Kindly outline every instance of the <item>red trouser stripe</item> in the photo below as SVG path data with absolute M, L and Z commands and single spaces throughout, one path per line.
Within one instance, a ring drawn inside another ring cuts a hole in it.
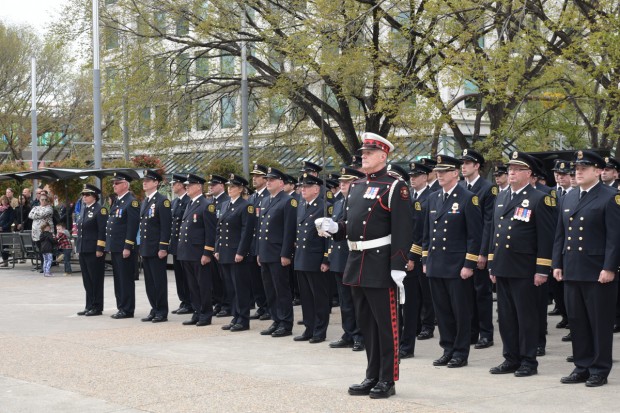
M 390 310 L 392 331 L 394 351 L 394 381 L 398 381 L 399 377 L 399 339 L 397 305 L 397 300 L 395 292 L 395 288 L 389 288 L 390 300 Z

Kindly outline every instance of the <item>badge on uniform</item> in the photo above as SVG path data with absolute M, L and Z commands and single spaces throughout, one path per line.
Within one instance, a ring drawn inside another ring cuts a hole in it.
M 521 206 L 524 208 L 528 208 L 529 206 L 529 201 L 528 199 L 524 199 L 522 202 Z
M 88 215 L 89 218 L 92 218 L 93 216 L 93 212 L 89 212 Z
M 148 215 L 149 218 L 153 218 L 155 215 L 155 204 L 151 204 L 151 206 L 149 210 Z
M 256 215 L 255 213 L 256 217 L 260 217 L 260 212 L 261 208 L 260 207 L 256 207 L 255 209 Z
M 529 222 L 532 212 L 532 210 L 525 208 L 519 207 L 515 209 L 515 212 L 513 218 L 520 221 Z
M 196 223 L 197 221 L 197 215 L 195 212 L 193 215 L 193 222 Z
M 366 191 L 363 196 L 363 198 L 369 199 L 373 199 L 376 198 L 380 188 L 378 187 L 368 187 L 366 190 Z
M 451 212 L 448 212 L 452 214 L 456 214 L 461 213 L 457 210 L 459 209 L 459 204 L 455 202 L 452 206 L 451 208 Z

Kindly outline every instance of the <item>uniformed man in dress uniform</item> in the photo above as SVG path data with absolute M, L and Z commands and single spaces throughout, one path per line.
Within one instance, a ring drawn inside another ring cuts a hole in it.
M 407 299 L 402 307 L 403 319 L 399 355 L 401 359 L 414 357 L 416 336 L 418 332 L 418 323 L 422 324 L 420 333 L 432 337 L 434 329 L 434 311 L 432 311 L 432 300 L 430 296 L 430 290 L 426 276 L 422 271 L 421 257 L 422 253 L 422 242 L 425 218 L 428 213 L 427 204 L 429 189 L 427 182 L 427 175 L 431 168 L 419 163 L 412 162 L 409 167 L 408 178 L 411 184 L 413 220 L 413 241 L 408 255 L 407 276 L 404 281 L 405 290 Z M 422 320 L 420 320 L 420 313 L 423 313 Z
M 589 388 L 605 385 L 612 366 L 613 329 L 618 285 L 618 269 L 620 262 L 620 198 L 617 191 L 608 189 L 598 180 L 606 163 L 602 157 L 592 151 L 577 151 L 575 156 L 577 188 L 566 195 L 563 199 L 555 237 L 553 256 L 553 274 L 557 281 L 564 281 L 565 299 L 572 338 L 573 358 L 575 367 L 571 374 L 561 379 L 562 383 L 585 383 Z
M 297 222 L 294 266 L 298 277 L 300 290 L 302 311 L 305 330 L 302 334 L 294 338 L 295 341 L 308 341 L 313 344 L 325 341 L 327 328 L 329 323 L 330 303 L 330 283 L 331 279 L 327 262 L 327 255 L 328 243 L 324 237 L 319 237 L 314 223 L 316 219 L 324 216 L 324 201 L 319 196 L 323 182 L 320 178 L 304 173 L 300 181 L 302 188 L 302 199 L 297 209 Z M 327 213 L 333 213 L 333 207 L 329 206 Z
M 256 218 L 256 226 L 254 230 L 254 234 L 250 248 L 250 257 L 248 260 L 248 266 L 251 274 L 252 286 L 252 296 L 258 310 L 249 319 L 269 320 L 271 318 L 267 304 L 267 300 L 262 279 L 261 271 L 256 259 L 257 254 L 258 226 L 258 220 L 260 212 L 260 206 L 262 201 L 269 193 L 266 188 L 266 176 L 268 168 L 264 165 L 254 164 L 252 171 L 250 173 L 252 180 L 252 185 L 255 191 L 248 200 L 254 207 Z
M 619 176 L 620 170 L 620 162 L 612 157 L 605 157 L 605 167 L 601 175 L 601 180 L 605 185 L 609 186 L 613 186 Z
M 180 302 L 179 308 L 171 312 L 174 314 L 188 314 L 193 312 L 187 278 L 185 274 L 181 262 L 177 259 L 179 234 L 183 216 L 190 200 L 185 187 L 186 175 L 176 174 L 172 174 L 172 190 L 177 197 L 172 201 L 171 211 L 172 213 L 172 225 L 169 249 L 169 253 L 173 255 L 173 263 L 177 292 Z
M 215 204 L 206 200 L 203 194 L 203 186 L 206 180 L 194 174 L 188 174 L 185 183 L 190 201 L 183 217 L 180 232 L 177 257 L 182 263 L 188 281 L 194 314 L 191 319 L 182 323 L 186 325 L 206 326 L 211 324 L 213 315 L 212 298 L 212 268 L 211 263 L 215 249 L 216 221 L 217 223 Z
M 447 366 L 451 368 L 459 368 L 467 365 L 471 338 L 471 321 L 473 305 L 473 271 L 477 266 L 483 227 L 478 197 L 462 186 L 458 185 L 461 161 L 446 155 L 438 155 L 435 168 L 442 190 L 432 193 L 428 200 L 429 215 L 426 221 L 423 240 L 423 270 L 428 276 L 440 334 L 440 345 L 444 351 L 443 355 L 432 363 L 436 366 Z
M 79 256 L 79 261 L 81 269 L 83 282 L 86 294 L 86 305 L 83 311 L 78 312 L 78 315 L 97 316 L 102 314 L 104 302 L 104 278 L 105 256 L 104 252 L 106 225 L 108 217 L 108 211 L 97 202 L 101 193 L 100 189 L 91 184 L 85 184 L 81 193 L 82 197 L 82 208 L 77 220 L 77 227 L 76 252 Z
M 539 342 L 539 316 L 537 288 L 546 282 L 550 272 L 556 214 L 556 199 L 535 189 L 529 183 L 532 170 L 535 165 L 531 156 L 521 152 L 514 152 L 508 164 L 510 190 L 501 193 L 494 208 L 493 233 L 489 250 L 489 265 L 492 280 L 497 283 L 499 324 L 500 334 L 502 338 L 504 362 L 490 370 L 490 374 L 500 374 L 513 373 L 517 377 L 525 377 L 537 374 L 537 349 Z
M 493 174 L 495 181 L 496 185 L 498 188 L 499 193 L 509 188 L 508 177 L 507 167 L 502 164 L 495 166 Z
M 231 279 L 222 274 L 218 261 L 212 261 L 210 265 L 212 266 L 213 282 L 213 291 L 214 313 L 216 317 L 226 317 L 232 315 L 232 306 L 234 290 Z M 208 180 L 208 192 L 212 197 L 212 201 L 215 206 L 217 219 L 219 220 L 226 205 L 229 200 L 229 197 L 225 190 L 225 186 L 227 179 L 219 175 L 211 174 Z
M 284 173 L 274 168 L 269 167 L 266 176 L 269 195 L 262 200 L 258 228 L 258 252 L 257 261 L 261 267 L 262 277 L 270 313 L 273 324 L 268 328 L 262 331 L 260 335 L 270 335 L 274 337 L 284 337 L 292 334 L 293 320 L 293 312 L 292 299 L 289 281 L 288 268 L 292 263 L 295 242 L 297 201 L 283 191 L 284 181 Z
M 294 265 L 288 266 L 289 272 L 289 282 L 291 290 L 293 301 L 293 306 L 297 306 L 301 304 L 299 285 L 296 273 L 294 269 Z M 295 188 L 298 183 L 297 179 L 291 175 L 285 173 L 284 184 L 284 192 L 296 200 L 299 204 L 301 197 L 301 195 L 296 192 Z M 294 262 L 294 256 L 293 259 Z
M 474 286 L 474 307 L 472 317 L 472 343 L 476 349 L 488 348 L 494 344 L 493 339 L 494 328 L 493 323 L 493 303 L 492 288 L 487 267 L 487 259 L 492 230 L 493 209 L 498 188 L 480 176 L 480 169 L 484 166 L 485 160 L 482 154 L 472 149 L 464 149 L 460 159 L 463 163 L 460 169 L 465 180 L 459 181 L 461 185 L 477 196 L 482 214 L 483 224 L 482 237 L 477 266 L 474 270 L 473 282 Z
M 167 257 L 171 230 L 171 204 L 167 197 L 157 191 L 159 184 L 163 181 L 163 177 L 157 172 L 153 170 L 145 170 L 143 178 L 143 189 L 145 194 L 140 211 L 140 244 L 139 248 L 145 277 L 145 286 L 147 295 L 151 308 L 149 314 L 140 321 L 157 323 L 167 321 L 168 307 Z
M 339 303 L 342 325 L 344 332 L 339 340 L 329 343 L 330 348 L 345 348 L 352 347 L 353 351 L 360 351 L 364 350 L 363 336 L 356 321 L 355 310 L 351 293 L 351 286 L 343 284 L 343 275 L 349 252 L 348 245 L 346 240 L 335 241 L 331 238 L 329 253 L 329 261 L 330 271 L 335 275 L 335 279 L 338 290 Z M 341 170 L 341 175 L 339 179 L 341 193 L 343 197 L 334 203 L 332 217 L 333 221 L 338 222 L 344 218 L 347 197 L 352 182 L 366 176 L 365 174 L 352 167 L 343 167 Z
M 227 183 L 229 200 L 222 212 L 217 226 L 216 249 L 215 256 L 219 263 L 224 276 L 231 279 L 234 288 L 232 312 L 233 318 L 229 324 L 223 325 L 222 329 L 235 332 L 249 329 L 251 299 L 251 275 L 248 267 L 249 253 L 254 231 L 256 218 L 253 205 L 241 196 L 244 188 L 248 186 L 247 180 L 240 176 L 231 174 Z
M 322 233 L 333 233 L 335 241 L 347 238 L 350 251 L 343 279 L 344 284 L 352 286 L 352 294 L 358 323 L 364 337 L 368 362 L 365 380 L 360 384 L 349 386 L 350 395 L 368 395 L 372 398 L 386 398 L 395 394 L 395 382 L 399 377 L 398 355 L 399 345 L 398 326 L 397 291 L 403 288 L 403 280 L 406 274 L 407 254 L 411 246 L 413 225 L 409 190 L 404 181 L 387 173 L 387 156 L 395 148 L 387 139 L 373 133 L 366 132 L 362 135 L 363 143 L 360 149 L 362 153 L 362 167 L 367 177 L 353 182 L 349 193 L 344 218 L 336 224 L 330 217 L 317 221 Z
M 421 164 L 434 170 L 428 174 L 428 185 L 431 193 L 441 189 L 440 185 L 437 179 L 437 175 L 434 169 L 437 163 L 436 159 L 430 158 L 423 158 L 419 160 Z
M 115 172 L 112 178 L 114 193 L 118 196 L 111 207 L 106 228 L 106 251 L 111 253 L 111 257 L 114 277 L 114 285 L 118 312 L 112 315 L 113 319 L 133 318 L 135 307 L 135 275 L 138 252 L 135 244 L 139 225 L 139 203 L 129 191 L 129 185 L 133 178 L 123 172 Z

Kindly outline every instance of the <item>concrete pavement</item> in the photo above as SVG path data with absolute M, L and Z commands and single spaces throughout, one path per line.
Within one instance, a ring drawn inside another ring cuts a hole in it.
M 524 412 L 610 412 L 618 409 L 620 382 L 616 370 L 612 371 L 608 385 L 592 389 L 582 385 L 563 385 L 558 380 L 572 370 L 572 365 L 564 360 L 571 353 L 570 344 L 559 339 L 569 331 L 555 329 L 559 317 L 549 317 L 547 355 L 540 358 L 539 375 L 526 378 L 516 378 L 512 375 L 492 376 L 487 371 L 502 361 L 500 336 L 496 329 L 495 346 L 482 350 L 471 350 L 468 368 L 456 369 L 433 367 L 431 361 L 441 355 L 436 331 L 435 338 L 417 343 L 415 358 L 401 361 L 401 378 L 396 387 L 397 395 L 387 400 L 372 400 L 366 397 L 352 397 L 347 394 L 347 386 L 364 378 L 365 354 L 347 349 L 329 349 L 328 341 L 337 339 L 341 333 L 339 310 L 334 308 L 325 344 L 294 343 L 292 337 L 276 338 L 260 336 L 259 331 L 269 325 L 270 321 L 253 321 L 250 331 L 232 333 L 219 329 L 230 318 L 214 318 L 214 324 L 206 327 L 182 326 L 187 316 L 170 315 L 167 323 L 156 324 L 139 322 L 149 310 L 142 277 L 136 284 L 136 318 L 123 320 L 110 319 L 115 310 L 112 278 L 105 279 L 105 310 L 103 316 L 86 318 L 75 315 L 84 305 L 84 294 L 80 275 L 45 278 L 25 264 L 19 264 L 15 270 L 0 270 L 0 413 L 47 412 L 240 412 Z M 173 274 L 169 272 L 169 299 L 171 310 L 178 305 Z M 295 307 L 296 320 L 301 318 L 301 307 Z M 295 325 L 294 334 L 301 334 L 302 326 Z

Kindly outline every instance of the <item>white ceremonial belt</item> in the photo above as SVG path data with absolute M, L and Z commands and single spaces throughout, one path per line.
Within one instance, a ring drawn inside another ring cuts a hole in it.
M 362 241 L 347 241 L 348 246 L 350 251 L 361 251 L 374 248 L 377 248 L 391 243 L 391 234 L 377 239 Z

